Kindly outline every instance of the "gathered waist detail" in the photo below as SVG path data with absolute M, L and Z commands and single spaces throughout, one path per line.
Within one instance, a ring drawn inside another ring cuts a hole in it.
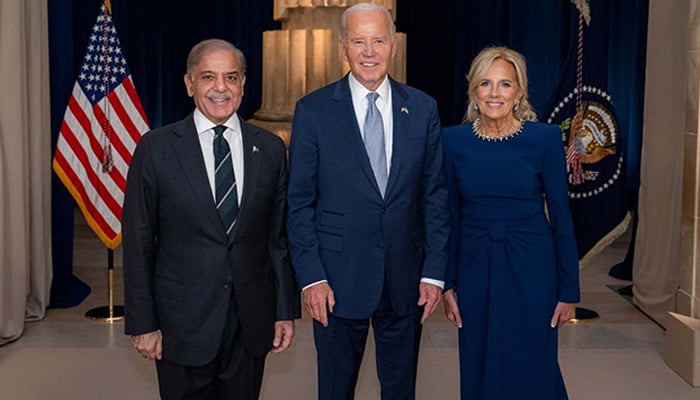
M 472 231 L 476 230 L 481 232 L 482 234 L 487 233 L 490 240 L 495 241 L 504 241 L 508 234 L 527 234 L 548 232 L 550 228 L 543 214 L 536 214 L 528 218 L 519 220 L 483 220 L 467 218 L 462 218 L 462 229 L 466 229 Z

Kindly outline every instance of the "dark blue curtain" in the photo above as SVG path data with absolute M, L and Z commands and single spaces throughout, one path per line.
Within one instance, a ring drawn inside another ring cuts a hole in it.
M 50 55 L 51 129 L 52 149 L 55 149 L 62 117 L 70 95 L 80 63 L 81 51 L 75 47 L 73 36 L 84 36 L 86 43 L 90 22 L 74 25 L 72 2 L 62 2 L 48 1 Z M 52 243 L 53 275 L 49 307 L 69 307 L 79 304 L 90 292 L 89 286 L 75 277 L 72 272 L 73 254 L 73 213 L 74 203 L 68 191 L 55 174 L 52 174 Z M 95 11 L 92 24 L 97 15 Z
M 569 0 L 533 0 L 397 0 L 397 28 L 408 35 L 407 82 L 437 98 L 444 126 L 460 123 L 466 104 L 466 75 L 472 58 L 486 45 L 507 45 L 523 53 L 528 61 L 531 100 L 536 109 L 541 111 L 551 99 L 562 75 L 568 53 L 576 38 L 577 12 Z M 136 87 L 152 128 L 183 118 L 194 108 L 186 94 L 183 81 L 186 54 L 196 42 L 209 37 L 225 38 L 241 48 L 249 60 L 246 92 L 240 111 L 242 118 L 250 118 L 261 104 L 262 31 L 280 29 L 280 24 L 272 20 L 273 5 L 271 0 L 208 0 L 180 3 L 162 0 L 111 0 L 114 21 Z M 608 59 L 608 88 L 614 100 L 627 157 L 627 184 L 634 193 L 639 182 L 643 95 L 648 0 L 590 0 L 597 16 L 601 8 L 609 26 Z M 101 1 L 97 0 L 47 0 L 50 23 L 52 127 L 54 145 L 65 108 Z M 73 205 L 66 191 L 55 180 L 53 201 L 54 263 L 55 276 L 71 276 Z
M 408 34 L 408 54 L 407 77 L 408 83 L 425 91 L 437 98 L 443 125 L 459 124 L 465 110 L 467 85 L 465 77 L 474 56 L 487 45 L 506 45 L 522 53 L 527 58 L 530 99 L 536 110 L 542 112 L 551 101 L 562 76 L 571 47 L 577 42 L 578 12 L 569 0 L 494 0 L 490 1 L 468 0 L 399 0 L 397 8 L 397 29 Z M 628 160 L 627 185 L 633 191 L 639 184 L 639 176 L 645 67 L 648 0 L 590 0 L 590 6 L 596 18 L 603 18 L 608 29 L 607 87 L 615 103 Z M 546 116 L 539 114 L 540 120 L 546 120 Z

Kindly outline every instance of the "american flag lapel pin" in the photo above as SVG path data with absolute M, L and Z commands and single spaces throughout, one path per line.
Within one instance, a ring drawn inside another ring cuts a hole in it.
M 257 146 L 253 145 L 252 147 L 252 151 L 255 155 L 256 154 L 260 152 L 260 150 Z
M 408 108 L 404 106 L 405 107 L 401 107 L 400 111 L 408 116 L 409 112 Z

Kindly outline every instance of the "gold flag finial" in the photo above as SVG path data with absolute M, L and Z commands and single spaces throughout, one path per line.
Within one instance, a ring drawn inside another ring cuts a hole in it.
M 107 10 L 111 15 L 112 10 L 111 9 L 111 1 L 109 0 L 104 0 L 104 4 L 107 9 Z
M 589 2 L 588 0 L 571 0 L 571 1 L 576 7 L 583 16 L 584 19 L 586 23 L 586 25 L 590 25 L 590 19 L 591 21 Z

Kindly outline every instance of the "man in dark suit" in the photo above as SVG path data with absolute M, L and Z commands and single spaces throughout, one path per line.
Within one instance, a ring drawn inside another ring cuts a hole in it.
M 341 44 L 352 71 L 346 77 L 303 98 L 296 105 L 291 134 L 288 227 L 292 260 L 303 295 L 304 305 L 313 318 L 318 367 L 319 399 L 338 400 L 353 398 L 370 322 L 374 331 L 378 372 L 383 399 L 414 399 L 421 325 L 435 309 L 439 301 L 446 267 L 448 228 L 447 194 L 444 180 L 439 118 L 435 101 L 424 93 L 392 80 L 388 75 L 389 64 L 395 53 L 395 27 L 387 8 L 367 3 L 361 3 L 346 10 L 341 19 Z
M 289 347 L 294 333 L 293 319 L 300 317 L 299 298 L 292 269 L 289 263 L 285 223 L 287 171 L 285 148 L 282 140 L 271 133 L 242 121 L 236 114 L 244 92 L 245 59 L 241 51 L 226 41 L 213 39 L 196 44 L 188 55 L 185 82 L 188 94 L 194 99 L 196 110 L 185 119 L 152 131 L 142 137 L 134 153 L 129 172 L 123 210 L 123 227 L 126 333 L 132 336 L 132 344 L 143 357 L 156 361 L 160 392 L 163 399 L 258 399 L 266 353 L 280 353 Z

